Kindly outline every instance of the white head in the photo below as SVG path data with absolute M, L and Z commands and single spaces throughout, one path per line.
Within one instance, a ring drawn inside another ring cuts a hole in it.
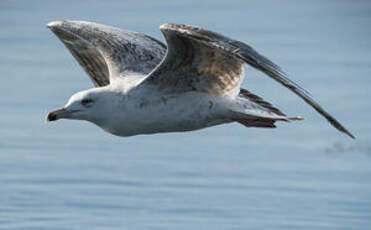
M 95 88 L 79 92 L 70 97 L 67 103 L 64 107 L 52 111 L 47 114 L 46 121 L 55 121 L 63 118 L 67 119 L 84 120 L 90 121 L 97 124 L 101 123 L 106 116 L 107 112 L 109 112 L 111 103 L 107 98 L 112 98 L 112 95 L 108 96 L 108 94 L 114 94 L 114 92 L 107 91 L 104 87 L 102 88 Z

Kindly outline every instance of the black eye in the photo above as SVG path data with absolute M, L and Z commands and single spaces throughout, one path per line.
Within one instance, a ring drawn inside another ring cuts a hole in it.
M 87 99 L 83 99 L 81 102 L 82 105 L 86 106 L 93 102 L 93 100 L 88 98 Z

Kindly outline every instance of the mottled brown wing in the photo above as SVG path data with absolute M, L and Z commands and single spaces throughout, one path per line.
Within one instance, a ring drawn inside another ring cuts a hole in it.
M 220 95 L 227 93 L 239 85 L 240 80 L 242 79 L 241 68 L 244 62 L 263 72 L 292 91 L 310 105 L 323 116 L 337 129 L 353 138 L 355 137 L 316 102 L 310 96 L 305 90 L 286 77 L 286 74 L 274 63 L 254 50 L 253 48 L 246 44 L 229 38 L 217 33 L 194 26 L 174 24 L 164 24 L 160 28 L 166 39 L 168 46 L 168 50 L 165 58 L 161 63 L 150 75 L 146 80 L 147 83 L 156 85 L 165 92 L 182 92 L 194 90 Z
M 64 44 L 88 74 L 95 86 L 104 86 L 109 84 L 111 79 L 118 76 L 123 77 L 131 73 L 135 73 L 145 75 L 154 69 L 162 59 L 166 51 L 166 46 L 162 43 L 151 37 L 145 35 L 91 22 L 77 21 L 56 21 L 52 22 L 47 25 L 57 36 Z
M 198 32 L 199 28 L 182 25 L 166 24 L 160 28 L 166 39 L 168 47 L 166 56 L 162 62 L 147 78 L 145 83 L 153 84 L 160 88 L 163 92 L 176 93 L 191 91 L 199 91 L 214 95 L 223 95 L 230 92 L 234 89 L 238 88 L 238 94 L 240 84 L 244 75 L 243 72 L 243 61 L 217 49 L 213 46 L 207 44 L 208 41 L 203 42 L 203 39 L 210 39 L 206 36 L 199 36 Z

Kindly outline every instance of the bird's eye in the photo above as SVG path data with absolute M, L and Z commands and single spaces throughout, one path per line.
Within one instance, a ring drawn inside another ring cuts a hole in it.
M 91 99 L 83 99 L 81 102 L 82 105 L 86 106 L 93 102 L 93 100 Z

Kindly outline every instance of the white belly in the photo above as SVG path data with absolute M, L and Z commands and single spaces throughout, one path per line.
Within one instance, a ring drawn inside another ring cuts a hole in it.
M 175 132 L 195 130 L 228 122 L 230 121 L 223 116 L 225 112 L 223 108 L 215 97 L 193 92 L 185 94 L 173 96 L 168 96 L 146 99 L 134 99 L 126 102 L 121 114 L 115 114 L 112 121 L 104 127 L 100 126 L 107 131 L 113 134 L 121 136 L 130 136 L 140 134 L 147 134 L 163 132 Z

